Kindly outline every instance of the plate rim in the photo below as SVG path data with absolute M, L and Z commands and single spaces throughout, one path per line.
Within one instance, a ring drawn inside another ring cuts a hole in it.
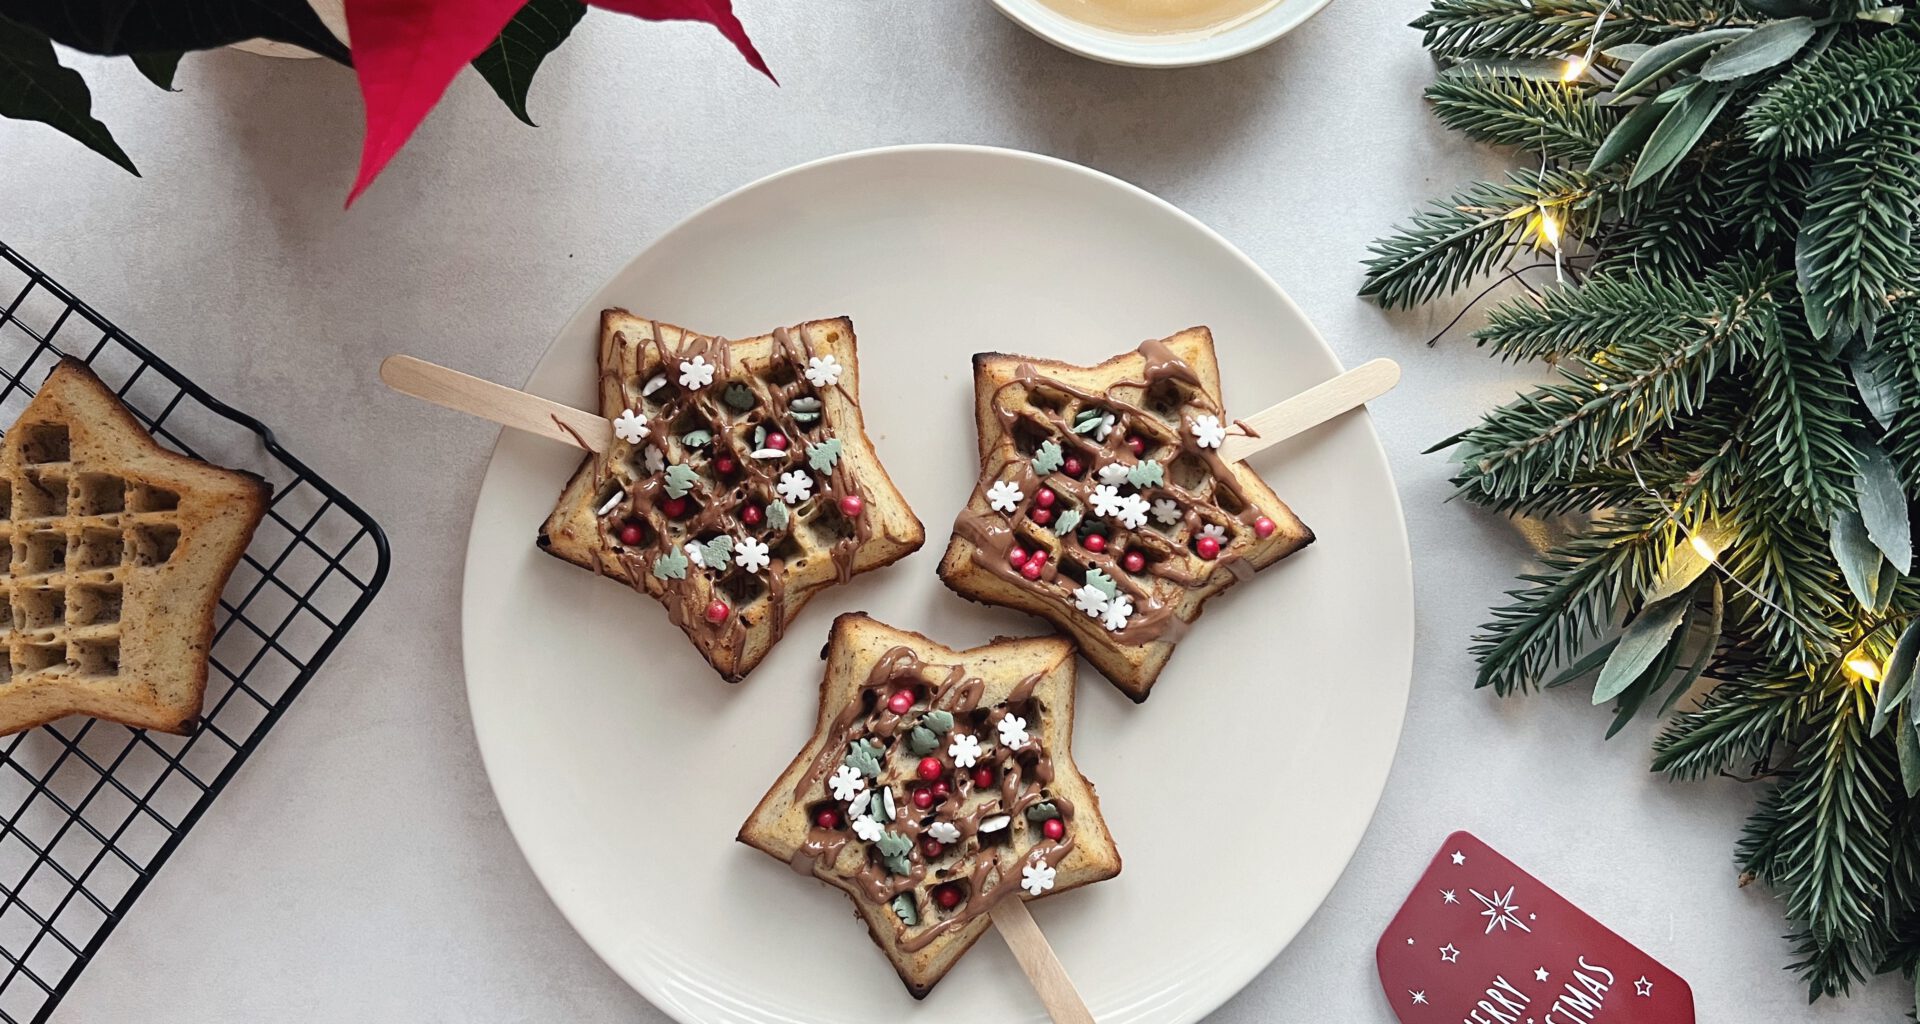
M 835 165 L 905 155 L 984 157 L 1045 166 L 1139 198 L 1201 233 L 1250 270 L 1306 327 L 1308 340 L 1337 368 L 1343 364 L 1315 325 L 1268 272 L 1221 233 L 1167 199 L 1115 175 L 1064 158 L 1007 147 L 964 143 L 915 143 L 858 149 L 807 160 L 733 188 L 687 212 L 609 273 L 574 307 L 518 383 L 523 389 L 567 335 L 567 327 L 596 305 L 596 299 L 611 283 L 705 215 L 740 196 L 789 178 Z M 1401 554 L 1399 584 L 1407 599 L 1405 656 L 1401 664 L 1384 667 L 1388 679 L 1396 683 L 1397 705 L 1391 716 L 1391 751 L 1376 789 L 1365 797 L 1367 823 L 1341 851 L 1341 867 L 1315 899 L 1314 910 L 1277 947 L 1221 991 L 1198 998 L 1199 1013 L 1176 1017 L 1177 1024 L 1186 1024 L 1210 1016 L 1272 966 L 1320 911 L 1352 865 L 1355 854 L 1374 823 L 1401 748 L 1411 693 L 1418 610 L 1412 575 L 1411 544 L 1399 488 L 1369 408 L 1362 408 L 1354 418 L 1367 431 L 1371 452 L 1388 484 L 1394 532 Z M 489 451 L 468 519 L 461 576 L 460 667 L 469 720 L 493 801 L 522 859 L 547 898 L 573 932 L 611 971 L 659 1012 L 680 1024 L 711 1024 L 689 1014 L 643 969 L 622 964 L 577 922 L 539 865 L 535 864 L 496 783 L 496 767 L 475 708 L 474 683 L 467 666 L 474 658 L 468 595 L 479 559 L 473 529 L 493 466 L 509 428 L 500 428 Z

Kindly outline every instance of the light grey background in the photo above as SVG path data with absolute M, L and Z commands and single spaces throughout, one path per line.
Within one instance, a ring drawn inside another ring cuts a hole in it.
M 1458 338 L 1423 347 L 1451 310 L 1388 317 L 1354 297 L 1366 244 L 1429 197 L 1504 162 L 1439 130 L 1418 98 L 1432 71 L 1409 22 L 1424 0 L 1341 0 L 1270 50 L 1219 67 L 1173 72 L 1106 68 L 1055 50 L 1004 21 L 982 0 L 740 0 L 741 12 L 785 87 L 773 89 L 703 26 L 646 26 L 598 11 L 540 73 L 531 105 L 541 130 L 515 123 L 477 77 L 466 73 L 369 195 L 343 214 L 360 142 L 360 101 L 344 68 L 224 52 L 187 58 L 174 96 L 155 91 L 127 65 L 81 62 L 104 114 L 146 176 L 137 180 L 42 126 L 0 122 L 0 236 L 213 391 L 269 420 L 286 444 L 369 508 L 393 539 L 394 573 L 378 603 L 151 887 L 55 1018 L 66 1021 L 664 1021 L 571 933 L 522 861 L 491 798 L 468 723 L 456 618 L 466 526 L 493 432 L 388 393 L 375 380 L 380 357 L 403 350 L 517 383 L 579 301 L 651 238 L 712 197 L 797 162 L 866 146 L 945 140 L 1026 148 L 1083 162 L 1158 192 L 1224 233 L 1276 277 L 1350 365 L 1379 354 L 1403 361 L 1407 382 L 1374 410 L 1403 495 L 1415 555 L 1421 633 L 1405 739 L 1379 814 L 1347 875 L 1295 944 L 1213 1021 L 1389 1021 L 1371 961 L 1376 937 L 1445 833 L 1470 828 L 1691 980 L 1703 1021 L 1898 1020 L 1905 986 L 1881 983 L 1855 1001 L 1806 1008 L 1771 894 L 1737 887 L 1731 848 L 1754 791 L 1729 782 L 1674 786 L 1646 773 L 1648 727 L 1601 742 L 1607 718 L 1576 691 L 1503 703 L 1473 689 L 1466 639 L 1530 552 L 1522 531 L 1446 499 L 1446 461 L 1417 453 L 1541 373 L 1496 365 Z

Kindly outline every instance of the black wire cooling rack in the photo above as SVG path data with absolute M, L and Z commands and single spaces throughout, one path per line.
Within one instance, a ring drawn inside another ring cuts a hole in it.
M 202 723 L 189 737 L 150 733 L 96 720 L 71 718 L 0 740 L 0 1022 L 44 1022 L 151 880 L 370 603 L 387 576 L 389 556 L 385 535 L 366 513 L 281 447 L 267 427 L 209 395 L 0 242 L 0 374 L 0 424 L 12 423 L 62 354 L 86 361 L 164 445 L 214 463 L 257 473 L 272 485 L 273 502 L 220 600 Z

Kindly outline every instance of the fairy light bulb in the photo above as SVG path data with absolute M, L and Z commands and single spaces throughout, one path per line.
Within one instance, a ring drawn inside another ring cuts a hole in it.
M 1717 552 L 1711 543 L 1700 534 L 1696 533 L 1690 539 L 1691 546 L 1704 560 L 1711 561 L 1717 557 Z
M 1570 83 L 1580 79 L 1586 74 L 1591 65 L 1591 60 L 1586 54 L 1568 57 L 1565 61 L 1561 76 L 1561 81 Z
M 1549 209 L 1542 207 L 1540 210 L 1538 231 L 1543 240 L 1549 245 L 1557 249 L 1560 243 L 1562 228 L 1559 218 Z
M 1862 654 L 1857 654 L 1847 659 L 1844 667 L 1851 673 L 1862 680 L 1876 681 L 1880 680 L 1884 674 L 1880 665 L 1870 658 Z

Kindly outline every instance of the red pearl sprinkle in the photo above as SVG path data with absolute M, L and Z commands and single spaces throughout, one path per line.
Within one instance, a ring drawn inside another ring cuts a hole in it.
M 1272 535 L 1277 527 L 1274 521 L 1267 517 L 1261 516 L 1255 520 L 1254 529 L 1256 536 L 1263 539 Z
M 994 771 L 988 766 L 979 766 L 974 769 L 972 777 L 975 787 L 979 789 L 985 789 L 991 787 L 995 781 Z
M 726 602 L 717 599 L 709 603 L 705 611 L 705 617 L 709 622 L 717 624 L 725 621 L 730 614 L 731 609 Z
M 915 696 L 911 690 L 901 689 L 892 694 L 888 701 L 888 708 L 893 714 L 903 715 L 912 709 L 915 703 Z
M 723 454 L 716 457 L 713 463 L 715 471 L 724 476 L 730 476 L 738 470 L 738 463 L 732 456 Z
M 1020 570 L 1023 578 L 1032 581 L 1036 581 L 1041 578 L 1043 571 L 1043 564 L 1037 561 L 1029 561 Z
M 1137 574 L 1143 571 L 1146 565 L 1145 557 L 1141 552 L 1131 550 L 1125 553 L 1122 563 L 1126 571 Z
M 1136 434 L 1129 434 L 1125 439 L 1124 444 L 1130 452 L 1137 457 L 1143 455 L 1145 448 L 1145 442 L 1143 438 Z
M 1013 567 L 1018 568 L 1025 565 L 1029 557 L 1029 553 L 1020 547 L 1016 545 L 1009 548 L 1007 554 L 1009 562 Z
M 767 448 L 782 451 L 788 450 L 789 440 L 783 433 L 773 432 L 766 435 L 765 442 Z
M 946 780 L 942 779 L 934 782 L 929 788 L 932 795 L 936 800 L 945 798 L 950 795 L 950 787 Z
M 938 886 L 933 890 L 933 898 L 936 904 L 943 910 L 951 910 L 957 907 L 962 899 L 962 895 L 958 887 L 949 883 Z
M 1078 456 L 1067 456 L 1064 460 L 1061 468 L 1069 477 L 1078 478 L 1083 475 L 1086 466 Z
M 838 812 L 832 809 L 822 809 L 815 819 L 815 824 L 822 829 L 832 830 L 840 827 L 840 818 Z
M 1095 553 L 1104 552 L 1107 546 L 1106 536 L 1096 533 L 1086 535 L 1081 544 L 1089 551 Z
M 1038 506 L 1042 508 L 1051 508 L 1055 503 L 1057 496 L 1053 490 L 1049 488 L 1042 487 L 1035 493 L 1035 501 Z
M 1048 553 L 1044 550 L 1036 550 L 1030 554 L 1028 560 L 1029 564 L 1037 564 L 1044 565 L 1049 559 Z
M 931 808 L 934 802 L 934 795 L 930 789 L 923 787 L 917 787 L 912 792 L 911 799 L 916 808 L 923 810 Z
M 639 524 L 630 522 L 620 526 L 618 533 L 618 538 L 621 544 L 631 547 L 639 545 L 643 538 L 643 532 Z
M 1220 551 L 1219 541 L 1210 536 L 1202 536 L 1195 541 L 1195 550 L 1203 559 L 1211 560 L 1217 557 Z
M 1029 513 L 1029 518 L 1035 523 L 1039 525 L 1047 525 L 1052 521 L 1053 513 L 1049 508 L 1033 508 Z
M 1058 818 L 1046 819 L 1042 826 L 1043 835 L 1048 839 L 1057 841 L 1064 837 L 1065 829 L 1063 821 Z
M 929 836 L 925 836 L 921 839 L 920 848 L 923 858 L 930 860 L 936 859 L 943 855 L 944 847 L 939 841 Z
M 917 766 L 917 775 L 924 780 L 935 780 L 940 778 L 944 771 L 944 765 L 938 758 L 929 756 L 922 759 Z
M 661 511 L 670 518 L 677 519 L 684 517 L 689 509 L 689 501 L 684 497 L 671 497 L 660 504 Z
M 863 512 L 864 504 L 860 496 L 855 494 L 850 494 L 842 497 L 839 502 L 839 508 L 842 514 L 848 518 L 856 518 Z
M 762 507 L 753 503 L 748 503 L 741 508 L 740 519 L 743 524 L 749 526 L 759 525 L 764 520 L 764 513 Z

